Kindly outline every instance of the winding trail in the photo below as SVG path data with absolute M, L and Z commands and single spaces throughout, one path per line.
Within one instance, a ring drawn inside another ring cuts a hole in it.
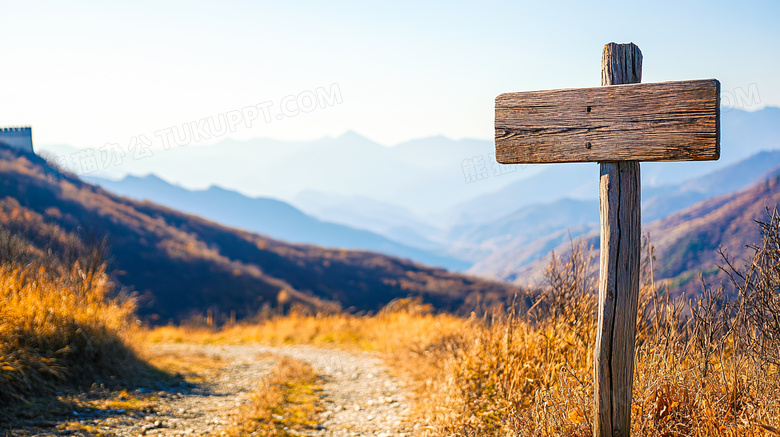
M 157 393 L 155 406 L 149 413 L 115 411 L 110 415 L 73 418 L 100 435 L 131 436 L 153 435 L 162 436 L 220 435 L 221 430 L 236 422 L 233 417 L 240 406 L 246 404 L 251 393 L 258 390 L 259 383 L 274 365 L 280 356 L 288 356 L 311 364 L 323 380 L 321 405 L 323 410 L 319 418 L 319 429 L 305 432 L 298 435 L 330 436 L 404 436 L 413 434 L 414 428 L 405 420 L 409 412 L 408 393 L 403 382 L 392 376 L 379 358 L 369 353 L 355 353 L 307 346 L 219 345 L 161 344 L 155 346 L 155 353 L 171 355 L 183 360 L 190 358 L 194 361 L 208 357 L 219 363 L 219 367 L 209 371 L 205 380 L 187 388 Z M 64 430 L 32 435 L 80 435 L 77 431 Z

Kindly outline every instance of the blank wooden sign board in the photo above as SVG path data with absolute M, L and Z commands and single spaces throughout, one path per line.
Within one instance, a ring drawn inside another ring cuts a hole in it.
M 600 162 L 600 199 L 601 233 L 598 328 L 594 357 L 595 407 L 594 436 L 629 436 L 639 279 L 641 226 L 640 221 L 640 161 L 674 161 L 717 160 L 719 156 L 720 84 L 715 79 L 641 84 L 642 54 L 636 44 L 605 44 L 602 56 L 602 87 L 502 94 L 496 98 L 495 117 L 496 159 L 501 164 L 535 163 Z

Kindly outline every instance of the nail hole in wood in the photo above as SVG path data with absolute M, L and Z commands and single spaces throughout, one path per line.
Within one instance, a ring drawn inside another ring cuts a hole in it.
M 592 148 L 591 142 L 586 142 L 586 147 L 587 149 L 591 149 L 591 146 Z
M 586 112 L 589 113 L 591 112 L 591 106 L 587 106 L 586 108 Z

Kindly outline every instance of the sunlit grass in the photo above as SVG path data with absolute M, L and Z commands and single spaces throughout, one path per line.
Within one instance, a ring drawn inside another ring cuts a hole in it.
M 36 262 L 20 263 L 15 257 L 22 258 L 27 247 L 21 239 L 4 232 L 0 237 L 4 261 L 0 266 L 0 401 L 6 405 L 28 401 L 28 397 L 52 393 L 59 387 L 88 388 L 93 382 L 110 383 L 150 374 L 151 369 L 137 359 L 130 345 L 132 341 L 128 328 L 132 325 L 134 304 L 130 299 L 113 296 L 113 289 L 98 253 L 85 253 L 66 262 L 51 255 L 40 256 Z
M 233 436 L 255 435 L 264 436 L 292 436 L 318 429 L 318 415 L 321 411 L 319 378 L 312 366 L 302 361 L 286 357 L 278 357 L 278 362 L 264 380 L 259 383 L 256 391 L 251 394 L 249 403 L 241 408 L 235 419 L 236 424 L 225 431 L 226 435 Z

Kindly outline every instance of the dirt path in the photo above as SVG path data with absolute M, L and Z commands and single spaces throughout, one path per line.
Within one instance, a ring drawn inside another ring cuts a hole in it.
M 251 392 L 258 390 L 258 383 L 274 365 L 279 356 L 287 356 L 310 363 L 324 380 L 322 404 L 325 410 L 320 414 L 320 429 L 303 434 L 321 436 L 397 436 L 412 435 L 413 428 L 404 420 L 409 411 L 406 392 L 401 381 L 390 375 L 380 359 L 368 353 L 354 353 L 303 346 L 271 347 L 256 345 L 205 346 L 176 344 L 155 346 L 155 353 L 172 356 L 178 360 L 209 361 L 214 367 L 208 373 L 208 378 L 189 387 L 156 393 L 154 404 L 146 413 L 118 409 L 99 414 L 74 411 L 73 423 L 66 429 L 37 435 L 77 435 L 88 429 L 90 434 L 127 436 L 156 435 L 160 436 L 217 435 L 234 421 L 232 417 L 240 406 L 246 403 Z

